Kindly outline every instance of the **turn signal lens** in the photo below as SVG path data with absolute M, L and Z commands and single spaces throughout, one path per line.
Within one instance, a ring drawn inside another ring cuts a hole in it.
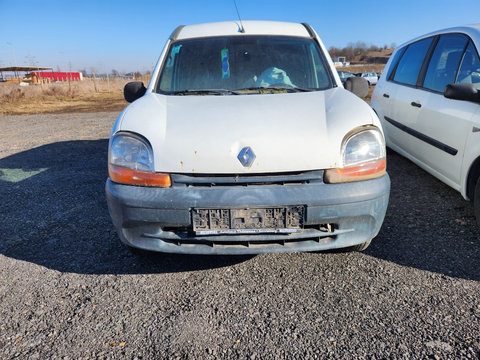
M 171 187 L 171 179 L 169 174 L 149 172 L 132 169 L 127 168 L 109 164 L 109 176 L 111 180 L 117 183 L 132 185 L 144 186 L 157 187 Z
M 382 159 L 348 167 L 343 168 L 329 169 L 325 171 L 324 176 L 324 181 L 327 183 L 335 183 L 350 182 L 366 180 L 377 178 L 383 176 L 386 172 L 386 159 L 382 157 Z

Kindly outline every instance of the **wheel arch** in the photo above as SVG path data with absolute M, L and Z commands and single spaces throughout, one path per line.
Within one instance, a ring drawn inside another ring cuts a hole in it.
M 473 162 L 469 169 L 467 178 L 466 183 L 466 194 L 468 198 L 468 199 L 472 200 L 474 199 L 474 195 L 476 183 L 478 179 L 480 176 L 480 156 L 478 156 Z

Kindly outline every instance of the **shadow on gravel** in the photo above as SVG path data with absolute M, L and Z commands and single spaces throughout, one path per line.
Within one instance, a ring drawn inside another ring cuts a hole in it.
M 119 240 L 111 222 L 106 205 L 104 186 L 107 175 L 107 153 L 108 139 L 92 141 L 74 141 L 53 143 L 0 159 L 0 203 L 2 208 L 0 253 L 9 257 L 33 263 L 64 272 L 93 274 L 164 273 L 208 269 L 228 266 L 248 260 L 252 256 L 195 256 L 156 254 L 140 257 L 132 254 Z M 392 183 L 392 189 L 389 208 L 380 234 L 365 252 L 368 255 L 402 265 L 462 278 L 480 281 L 480 252 L 479 229 L 475 224 L 472 204 L 462 199 L 460 194 L 429 175 L 412 163 L 393 152 L 388 153 L 388 169 Z
M 480 229 L 476 224 L 472 203 L 463 199 L 461 194 L 438 180 L 402 156 L 389 150 L 387 169 L 391 179 L 391 190 L 389 206 L 384 223 L 379 234 L 365 252 L 366 254 L 402 265 L 439 273 L 449 276 L 480 281 Z
M 248 260 L 251 256 L 218 257 L 206 256 L 190 256 L 155 254 L 140 257 L 132 254 L 119 240 L 111 222 L 106 203 L 104 187 L 107 176 L 107 155 L 108 139 L 89 141 L 72 141 L 49 144 L 0 159 L 0 200 L 1 208 L 0 227 L 1 231 L 0 252 L 5 256 L 33 263 L 63 272 L 92 274 L 165 273 L 217 268 L 231 265 Z

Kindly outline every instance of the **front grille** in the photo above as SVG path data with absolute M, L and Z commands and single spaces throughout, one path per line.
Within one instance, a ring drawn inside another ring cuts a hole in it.
M 239 175 L 231 174 L 222 175 L 200 174 L 171 174 L 173 184 L 179 186 L 193 186 L 202 187 L 225 186 L 238 186 L 261 185 L 288 185 L 316 183 L 322 183 L 324 170 L 316 170 L 311 171 L 288 173 L 262 174 L 243 174 Z

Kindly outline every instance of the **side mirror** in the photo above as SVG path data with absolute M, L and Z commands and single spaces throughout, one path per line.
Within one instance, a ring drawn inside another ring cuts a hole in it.
M 369 86 L 368 87 L 368 82 L 366 79 L 362 77 L 358 77 L 354 76 L 355 77 L 351 77 L 347 78 L 344 84 L 344 88 L 352 92 L 356 95 L 361 98 L 365 98 L 368 94 Z
M 476 87 L 472 84 L 466 83 L 459 83 L 457 84 L 448 84 L 445 89 L 444 94 L 445 97 L 451 99 L 469 101 L 473 102 L 480 103 L 480 93 Z
M 143 82 L 130 82 L 125 85 L 124 90 L 124 97 L 126 101 L 131 103 L 144 95 L 146 91 L 146 87 L 144 86 Z

